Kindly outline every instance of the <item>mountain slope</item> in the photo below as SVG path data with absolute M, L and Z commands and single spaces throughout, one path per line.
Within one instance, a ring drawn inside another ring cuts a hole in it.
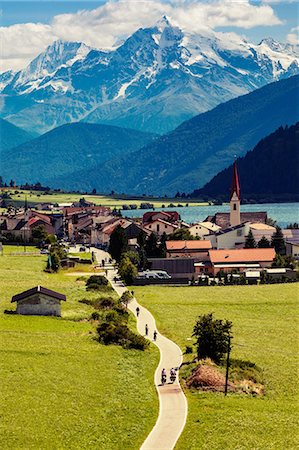
M 16 146 L 33 139 L 34 135 L 35 134 L 29 133 L 18 127 L 12 124 L 7 121 L 0 118 L 0 147 L 2 155 L 8 150 Z
M 233 33 L 203 32 L 199 34 L 192 33 L 172 24 L 169 18 L 165 17 L 150 28 L 139 29 L 112 51 L 91 50 L 79 43 L 58 42 L 49 47 L 25 69 L 14 76 L 3 89 L 3 99 L 2 117 L 28 130 L 33 129 L 44 132 L 65 123 L 81 121 L 110 124 L 163 134 L 173 129 L 185 120 L 213 108 L 219 104 L 252 91 L 276 80 L 289 77 L 299 73 L 299 46 L 278 43 L 269 38 L 262 41 L 257 45 L 246 41 Z
M 138 131 L 103 125 L 80 123 L 75 123 L 62 126 L 26 143 L 1 154 L 0 164 L 2 177 L 7 178 L 12 177 L 19 182 L 32 181 L 46 181 L 55 175 L 65 177 L 69 174 L 70 186 L 73 182 L 72 173 L 80 169 L 99 165 L 117 155 L 124 155 L 143 146 L 153 140 L 155 136 Z M 100 167 L 95 177 L 101 177 Z
M 269 199 L 274 200 L 287 199 L 299 199 L 299 121 L 296 125 L 289 127 L 281 127 L 273 133 L 260 141 L 253 150 L 248 152 L 244 157 L 238 159 L 237 163 L 241 188 L 242 199 Z M 233 164 L 219 173 L 201 189 L 194 191 L 190 196 L 195 197 L 206 195 L 210 197 L 227 198 L 232 177 Z
M 94 186 L 100 191 L 107 192 L 114 190 L 120 192 L 139 194 L 174 194 L 178 191 L 183 192 L 189 192 L 196 187 L 201 187 L 221 170 L 229 165 L 234 160 L 234 155 L 241 156 L 254 147 L 260 139 L 269 134 L 282 125 L 291 125 L 299 119 L 298 102 L 299 75 L 266 86 L 251 93 L 220 105 L 211 111 L 197 116 L 185 122 L 172 132 L 157 139 L 145 147 L 129 155 L 108 161 L 100 168 L 94 168 L 88 171 L 88 178 L 84 171 L 76 173 L 73 179 L 77 188 L 85 189 Z M 57 180 L 53 178 L 53 182 L 58 186 L 71 188 L 70 180 Z M 101 178 L 97 177 L 98 169 L 101 169 Z

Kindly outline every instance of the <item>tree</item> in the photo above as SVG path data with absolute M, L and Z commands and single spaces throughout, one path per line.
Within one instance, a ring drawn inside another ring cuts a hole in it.
M 44 225 L 40 225 L 32 229 L 32 237 L 35 242 L 39 243 L 46 240 L 46 239 L 48 235 L 45 229 Z
M 108 250 L 112 257 L 114 259 L 118 262 L 120 261 L 122 253 L 126 252 L 128 247 L 128 238 L 123 228 L 119 225 L 117 225 L 115 229 L 113 231 L 110 237 L 109 249 Z
M 253 235 L 252 230 L 250 230 L 246 238 L 244 248 L 256 248 L 256 242 Z
M 197 354 L 198 359 L 211 358 L 215 363 L 219 364 L 223 358 L 228 349 L 229 343 L 232 338 L 231 332 L 232 322 L 227 320 L 213 319 L 213 313 L 203 315 L 199 316 L 198 320 L 194 327 L 192 336 L 196 338 Z
M 259 249 L 260 248 L 270 248 L 270 243 L 268 239 L 264 236 L 260 239 L 260 240 L 257 245 Z
M 159 250 L 158 239 L 155 233 L 151 233 L 149 237 L 147 238 L 145 246 L 145 250 L 147 258 L 152 258 L 159 257 Z
M 138 271 L 135 265 L 131 262 L 129 258 L 122 258 L 120 263 L 118 272 L 123 281 L 128 285 L 132 284 L 135 277 L 136 278 L 138 274 Z
M 168 238 L 170 240 L 194 240 L 194 238 L 191 234 L 188 228 L 183 227 L 178 229 L 169 235 Z
M 159 246 L 159 250 L 160 256 L 158 257 L 165 258 L 166 256 L 166 246 L 167 236 L 165 232 L 164 232 L 161 237 Z
M 133 299 L 133 295 L 127 290 L 128 291 L 125 291 L 122 295 L 120 299 L 121 303 L 123 303 L 125 306 L 127 310 L 128 305 L 132 300 Z
M 278 225 L 276 228 L 276 231 L 273 235 L 271 241 L 271 246 L 275 248 L 275 251 L 277 254 L 284 255 L 286 254 L 286 247 L 284 237 L 281 229 Z
M 121 258 L 121 259 L 126 258 L 127 258 L 137 267 L 138 267 L 140 262 L 140 258 L 138 254 L 139 253 L 137 253 L 133 251 L 129 251 L 122 253 Z

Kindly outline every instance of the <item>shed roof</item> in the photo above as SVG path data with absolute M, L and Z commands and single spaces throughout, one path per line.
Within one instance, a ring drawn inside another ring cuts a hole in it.
M 49 296 L 57 299 L 60 300 L 66 301 L 66 297 L 65 295 L 40 286 L 35 286 L 37 287 L 32 288 L 21 293 L 13 296 L 11 302 L 17 302 L 30 296 L 36 293 L 42 293 Z

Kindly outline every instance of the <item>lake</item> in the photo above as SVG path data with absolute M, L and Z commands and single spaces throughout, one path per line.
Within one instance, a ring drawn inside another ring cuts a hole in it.
M 285 228 L 289 223 L 299 222 L 299 202 L 294 203 L 280 203 L 258 204 L 251 204 L 241 205 L 241 212 L 250 212 L 263 211 L 267 212 L 269 218 L 275 220 L 280 227 Z M 195 223 L 200 221 L 204 221 L 207 216 L 213 215 L 217 212 L 229 212 L 229 204 L 222 204 L 224 205 L 179 207 L 167 208 L 155 208 L 155 211 L 168 210 L 175 210 L 179 212 L 183 221 L 190 223 Z M 138 210 L 121 211 L 124 217 L 141 217 L 145 212 L 153 210 Z

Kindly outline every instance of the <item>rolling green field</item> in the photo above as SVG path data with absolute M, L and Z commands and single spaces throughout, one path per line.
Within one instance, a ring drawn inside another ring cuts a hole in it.
M 262 368 L 266 391 L 265 396 L 259 398 L 236 394 L 229 394 L 226 398 L 220 393 L 187 392 L 189 411 L 186 427 L 177 445 L 176 450 L 218 449 L 293 450 L 298 448 L 298 355 L 298 309 L 299 287 L 297 283 L 276 285 L 216 287 L 134 287 L 135 294 L 139 302 L 150 310 L 156 318 L 159 330 L 179 344 L 182 349 L 194 342 L 190 339 L 197 316 L 209 312 L 214 312 L 217 318 L 230 319 L 233 323 L 233 346 L 232 357 L 250 360 Z
M 158 359 L 158 352 L 153 348 L 145 352 L 124 349 L 114 346 L 102 346 L 95 341 L 95 326 L 87 320 L 93 309 L 77 300 L 96 295 L 85 291 L 85 283 L 66 273 L 48 274 L 43 272 L 47 256 L 12 256 L 11 252 L 21 248 L 4 247 L 4 256 L 0 256 L 0 349 L 1 353 L 0 368 L 1 379 L 0 400 L 0 449 L 7 449 L 138 449 L 155 422 L 158 411 L 158 402 L 153 384 L 153 375 Z M 25 316 L 2 314 L 5 309 L 15 309 L 15 304 L 10 304 L 11 296 L 36 285 L 42 285 L 66 294 L 68 300 L 62 303 L 62 318 Z M 117 295 L 111 291 L 108 295 Z
M 78 202 L 80 198 L 84 197 L 88 201 L 103 206 L 120 208 L 125 204 L 134 204 L 139 208 L 141 203 L 153 203 L 156 208 L 162 207 L 162 204 L 166 206 L 171 203 L 176 205 L 180 203 L 184 205 L 187 203 L 191 206 L 200 206 L 209 204 L 207 203 L 203 203 L 189 199 L 185 200 L 166 198 L 153 198 L 121 196 L 115 196 L 90 195 L 71 193 L 54 192 L 51 194 L 35 191 L 30 192 L 28 191 L 21 191 L 17 194 L 15 194 L 16 189 L 9 189 L 8 192 L 13 200 L 21 204 L 24 204 L 25 198 L 25 193 L 29 204 L 46 203 L 69 203 Z

